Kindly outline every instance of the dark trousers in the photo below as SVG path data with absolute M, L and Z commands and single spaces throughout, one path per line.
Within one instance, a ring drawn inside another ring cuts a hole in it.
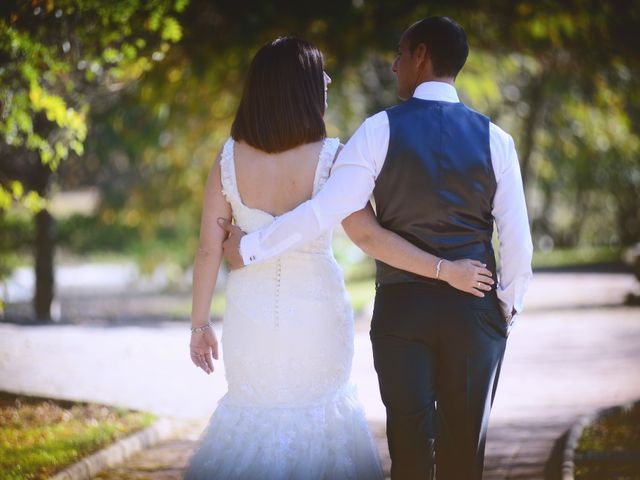
M 433 447 L 435 443 L 435 460 L 437 480 L 474 480 L 482 478 L 486 434 L 489 415 L 496 389 L 508 332 L 494 290 L 482 300 L 446 285 L 434 285 L 415 283 L 380 285 L 377 290 L 370 334 L 381 395 L 387 414 L 387 437 L 392 462 L 391 475 L 392 480 L 429 479 L 433 468 Z

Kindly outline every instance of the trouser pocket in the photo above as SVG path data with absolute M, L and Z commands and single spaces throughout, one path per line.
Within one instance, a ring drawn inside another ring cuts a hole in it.
M 474 316 L 480 328 L 488 335 L 494 337 L 508 338 L 509 332 L 509 326 L 500 311 L 495 309 L 476 309 L 474 312 Z

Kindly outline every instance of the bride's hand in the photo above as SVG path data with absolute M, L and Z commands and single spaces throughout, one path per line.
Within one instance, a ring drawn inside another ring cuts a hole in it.
M 448 283 L 455 288 L 472 294 L 478 297 L 484 297 L 483 291 L 490 291 L 494 282 L 491 272 L 480 261 L 467 259 L 452 261 L 445 260 L 441 267 L 440 278 Z
M 191 359 L 196 366 L 203 369 L 208 374 L 212 373 L 214 369 L 212 357 L 218 360 L 218 341 L 212 327 L 210 327 L 202 331 L 191 334 L 190 351 Z

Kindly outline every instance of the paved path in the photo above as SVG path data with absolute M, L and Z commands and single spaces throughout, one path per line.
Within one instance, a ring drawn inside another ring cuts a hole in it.
M 554 442 L 579 416 L 600 407 L 626 402 L 640 397 L 640 309 L 620 306 L 625 294 L 636 288 L 635 280 L 628 274 L 564 274 L 542 273 L 536 275 L 527 300 L 526 310 L 511 334 L 490 425 L 487 448 L 485 479 L 542 479 L 546 461 Z M 0 390 L 102 402 L 149 410 L 190 420 L 190 427 L 181 436 L 137 456 L 119 468 L 104 472 L 99 478 L 178 479 L 198 436 L 225 388 L 221 364 L 215 374 L 208 376 L 193 367 L 188 356 L 189 332 L 186 324 L 158 321 L 145 325 L 129 326 L 87 325 L 22 326 L 0 323 Z M 383 411 L 372 366 L 366 321 L 358 323 L 353 376 L 387 466 Z

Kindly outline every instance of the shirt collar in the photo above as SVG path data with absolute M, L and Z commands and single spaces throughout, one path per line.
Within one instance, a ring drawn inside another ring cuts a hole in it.
M 416 87 L 413 96 L 420 99 L 450 102 L 460 102 L 457 92 L 454 86 L 447 83 L 436 81 L 428 81 L 422 83 Z

